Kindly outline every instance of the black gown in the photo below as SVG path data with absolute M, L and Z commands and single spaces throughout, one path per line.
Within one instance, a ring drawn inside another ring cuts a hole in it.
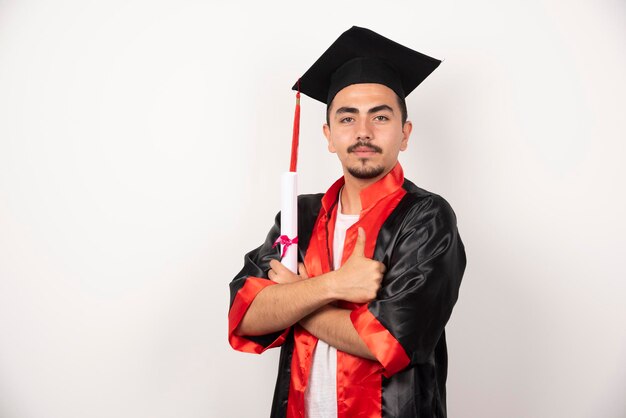
M 405 180 L 399 163 L 384 183 L 371 191 L 372 196 L 362 196 L 362 201 L 374 209 L 362 211 L 362 226 L 366 229 L 369 246 L 370 257 L 384 263 L 387 269 L 377 299 L 364 306 L 345 304 L 352 312 L 353 324 L 379 362 L 373 362 L 338 351 L 338 417 L 446 417 L 447 350 L 444 329 L 457 299 L 466 261 L 464 246 L 459 235 L 454 212 L 446 200 Z M 243 351 L 260 353 L 271 347 L 282 346 L 271 417 L 304 416 L 302 395 L 305 389 L 311 349 L 302 347 L 314 346 L 317 340 L 297 325 L 276 333 L 255 337 L 238 337 L 233 332 L 255 295 L 264 287 L 273 284 L 266 278 L 270 260 L 280 258 L 279 247 L 271 248 L 280 234 L 279 215 L 262 246 L 246 254 L 243 268 L 230 284 L 229 341 L 234 348 Z M 331 265 L 330 248 L 329 224 L 334 225 L 332 214 L 341 183 L 342 178 L 325 194 L 299 196 L 299 260 L 313 264 L 321 258 L 321 273 Z M 347 234 L 345 251 L 351 254 L 350 240 L 355 241 Z M 316 268 L 307 264 L 307 270 L 315 272 Z

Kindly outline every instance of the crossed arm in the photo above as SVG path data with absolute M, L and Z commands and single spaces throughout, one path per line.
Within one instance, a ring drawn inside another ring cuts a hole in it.
M 384 264 L 364 256 L 365 236 L 364 231 L 359 227 L 359 234 L 353 253 L 343 266 L 339 269 L 308 280 L 308 275 L 302 263 L 299 269 L 299 275 L 294 274 L 278 261 L 272 260 L 270 264 L 269 278 L 278 284 L 264 288 L 258 293 L 235 332 L 238 335 L 261 335 L 277 331 L 298 323 L 313 335 L 339 350 L 371 360 L 376 360 L 367 346 L 359 336 L 350 319 L 350 310 L 335 307 L 332 303 L 338 299 L 356 303 L 366 303 L 374 299 L 380 286 L 385 269 Z

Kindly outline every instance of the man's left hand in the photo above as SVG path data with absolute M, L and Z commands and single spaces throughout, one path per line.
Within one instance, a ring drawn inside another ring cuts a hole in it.
M 270 265 L 270 270 L 268 271 L 268 275 L 269 279 L 275 282 L 280 284 L 291 283 L 299 281 L 304 279 L 308 279 L 308 274 L 305 267 L 303 263 L 299 263 L 298 268 L 300 274 L 298 276 L 292 272 L 278 260 L 271 260 Z

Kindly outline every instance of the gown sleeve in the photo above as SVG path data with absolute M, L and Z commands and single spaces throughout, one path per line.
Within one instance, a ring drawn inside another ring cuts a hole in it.
M 272 259 L 280 259 L 280 246 L 272 248 L 274 243 L 280 234 L 280 213 L 276 217 L 274 226 L 270 230 L 264 243 L 259 247 L 246 254 L 244 258 L 244 267 L 230 283 L 230 305 L 228 317 L 228 337 L 230 345 L 235 349 L 240 351 L 259 354 L 270 348 L 279 346 L 284 342 L 289 330 L 288 328 L 277 332 L 259 336 L 237 336 L 234 332 L 257 294 L 264 288 L 276 284 L 268 278 L 267 273 L 270 268 L 269 264 Z
M 465 250 L 457 229 L 455 214 L 449 204 L 440 196 L 434 195 L 410 209 L 390 250 L 384 260 L 387 270 L 377 299 L 351 312 L 351 319 L 358 333 L 384 368 L 383 373 L 387 378 L 408 367 L 428 361 L 431 356 L 449 318 L 458 296 L 460 284 L 466 263 Z

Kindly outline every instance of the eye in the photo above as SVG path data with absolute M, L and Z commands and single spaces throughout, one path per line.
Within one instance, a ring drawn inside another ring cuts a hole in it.
M 354 118 L 352 117 L 345 117 L 341 119 L 340 118 L 340 123 L 349 123 L 354 121 Z
M 390 119 L 386 116 L 382 115 L 378 115 L 374 117 L 374 120 L 379 121 L 386 121 Z

